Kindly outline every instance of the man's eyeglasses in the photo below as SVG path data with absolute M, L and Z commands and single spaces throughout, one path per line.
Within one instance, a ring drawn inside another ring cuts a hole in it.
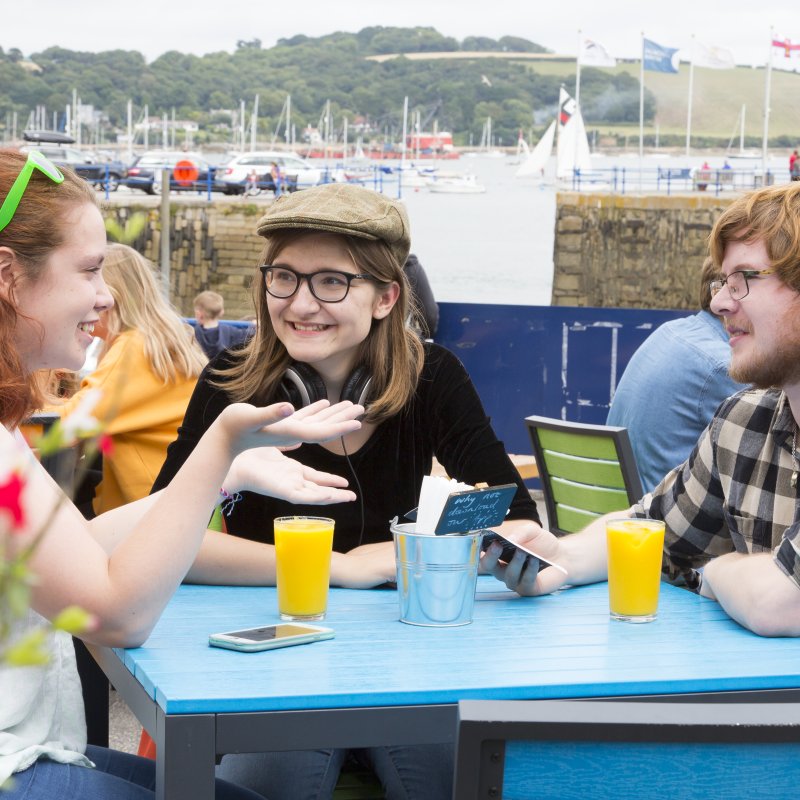
M 288 267 L 268 265 L 263 265 L 259 267 L 263 275 L 267 293 L 276 298 L 285 299 L 292 297 L 298 290 L 300 285 L 303 280 L 307 281 L 312 295 L 319 301 L 327 303 L 335 303 L 343 301 L 347 295 L 352 281 L 357 279 L 368 280 L 376 280 L 371 274 L 355 274 L 332 270 L 323 270 L 308 274 L 299 273 Z
M 0 208 L 0 232 L 11 222 L 29 183 L 34 170 L 38 170 L 55 183 L 60 185 L 64 180 L 64 175 L 51 161 L 38 151 L 30 151 L 25 164 L 12 185 Z
M 762 270 L 742 270 L 733 272 L 725 278 L 718 280 L 711 281 L 709 285 L 712 298 L 722 290 L 723 286 L 727 286 L 730 295 L 732 299 L 737 301 L 741 300 L 747 296 L 750 288 L 748 280 L 775 273 L 774 269 L 766 269 Z

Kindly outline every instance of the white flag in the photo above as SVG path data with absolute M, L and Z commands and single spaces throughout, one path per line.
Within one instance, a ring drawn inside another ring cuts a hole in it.
M 731 51 L 723 48 L 707 45 L 695 40 L 694 45 L 693 60 L 694 66 L 716 69 L 731 69 L 735 67 L 735 61 Z
M 616 61 L 601 44 L 589 39 L 582 39 L 578 60 L 581 65 L 600 67 L 612 67 L 616 66 Z

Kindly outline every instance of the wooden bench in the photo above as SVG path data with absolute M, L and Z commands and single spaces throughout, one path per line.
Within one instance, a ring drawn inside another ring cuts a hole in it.
M 692 177 L 693 184 L 693 188 L 697 190 L 703 191 L 709 186 L 722 188 L 725 187 L 730 188 L 734 187 L 735 173 L 734 169 L 708 170 L 699 169 L 695 171 Z
M 509 457 L 516 468 L 522 479 L 526 481 L 538 477 L 539 473 L 534 456 L 525 454 L 519 455 L 509 454 Z M 447 474 L 443 466 L 434 457 L 431 473 L 434 476 L 447 477 Z
M 658 167 L 658 180 L 689 180 L 691 177 L 691 168 L 668 168 Z

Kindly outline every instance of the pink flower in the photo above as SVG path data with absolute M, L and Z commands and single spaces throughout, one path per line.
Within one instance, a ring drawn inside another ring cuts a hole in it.
M 25 513 L 20 501 L 21 493 L 25 485 L 20 475 L 16 472 L 8 472 L 4 482 L 0 483 L 0 511 L 4 511 L 11 517 L 12 527 L 12 531 L 19 531 L 25 526 Z
M 103 434 L 98 437 L 97 445 L 100 452 L 105 456 L 110 457 L 113 455 L 114 445 L 112 438 L 107 434 Z

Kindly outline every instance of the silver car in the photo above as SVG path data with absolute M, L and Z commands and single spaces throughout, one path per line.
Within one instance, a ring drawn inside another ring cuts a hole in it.
M 293 191 L 317 185 L 322 179 L 322 171 L 295 154 L 283 151 L 255 151 L 234 156 L 217 168 L 216 181 L 227 194 L 257 193 L 261 191 L 277 191 L 273 174 L 273 165 L 277 165 L 282 184 L 279 190 L 286 191 Z

